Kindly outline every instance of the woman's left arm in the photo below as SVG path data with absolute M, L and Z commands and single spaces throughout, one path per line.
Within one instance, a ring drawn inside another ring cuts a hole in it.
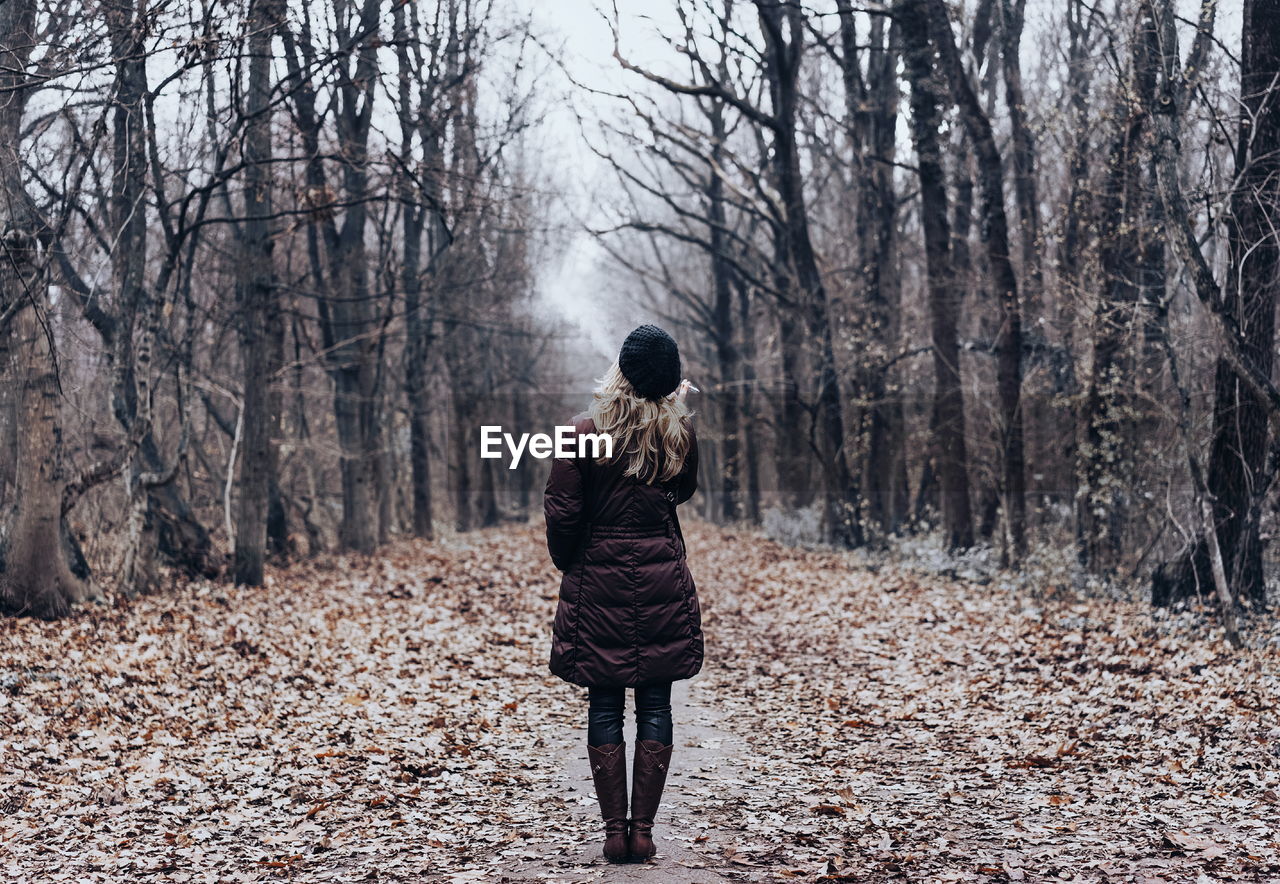
M 697 489 L 698 469 L 698 446 L 696 432 L 690 426 L 689 449 L 684 465 L 677 479 L 678 485 L 676 495 L 676 503 L 680 504 L 690 499 Z

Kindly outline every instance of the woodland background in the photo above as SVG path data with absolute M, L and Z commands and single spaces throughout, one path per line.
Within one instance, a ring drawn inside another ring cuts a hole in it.
M 0 0 L 0 612 L 0 879 L 20 881 L 526 881 L 855 882 L 1274 882 L 1280 875 L 1280 620 L 1274 618 L 1280 399 L 1274 361 L 1280 264 L 1280 0 L 670 0 L 649 3 L 571 0 Z M 693 383 L 702 475 L 685 527 L 708 642 L 705 671 L 676 689 L 678 753 L 659 821 L 657 867 L 604 867 L 585 752 L 585 698 L 545 668 L 558 576 L 545 554 L 540 508 L 546 462 L 480 459 L 479 426 L 546 433 L 584 407 L 628 330 L 652 320 L 674 332 Z
M 372 553 L 396 536 L 480 528 L 537 515 L 544 464 L 527 459 L 519 471 L 477 456 L 480 423 L 541 432 L 578 410 L 630 324 L 653 318 L 679 338 L 688 374 L 700 386 L 701 514 L 711 521 L 756 523 L 789 540 L 876 549 L 905 536 L 936 534 L 950 550 L 990 545 L 1011 568 L 1039 549 L 1067 551 L 1073 580 L 1140 589 L 1159 605 L 1199 596 L 1218 604 L 1232 637 L 1240 614 L 1265 610 L 1277 501 L 1275 310 L 1280 268 L 1280 3 L 1273 1 L 895 0 L 891 3 L 679 0 L 652 10 L 480 0 L 202 0 L 0 1 L 0 410 L 4 609 L 52 617 L 108 588 L 136 594 L 186 574 L 257 585 L 269 560 L 285 563 L 335 549 Z M 558 21 L 590 15 L 610 41 L 611 75 L 585 79 Z M 589 164 L 557 149 L 569 137 Z

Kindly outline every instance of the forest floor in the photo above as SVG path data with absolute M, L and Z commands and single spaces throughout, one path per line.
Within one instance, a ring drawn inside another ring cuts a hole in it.
M 831 881 L 1279 881 L 1280 873 L 1280 651 L 1273 643 L 1234 653 L 1217 638 L 1165 629 L 1145 607 L 1044 585 L 1016 592 L 844 553 L 784 548 L 754 533 L 691 524 L 687 533 L 708 636 L 706 669 L 677 692 L 677 755 L 656 834 L 661 852 L 654 866 L 608 866 L 598 857 L 598 826 L 585 762 L 582 691 L 553 679 L 544 667 L 557 583 L 535 526 L 508 527 L 433 543 L 400 542 L 373 559 L 339 558 L 277 570 L 263 589 L 202 583 L 82 612 L 60 622 L 0 621 L 0 880 L 11 881 Z

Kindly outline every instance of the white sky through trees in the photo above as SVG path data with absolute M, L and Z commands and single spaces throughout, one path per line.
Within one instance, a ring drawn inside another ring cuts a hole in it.
M 548 0 L 532 5 L 535 31 L 560 61 L 545 74 L 546 88 L 555 95 L 542 102 L 547 109 L 544 160 L 551 178 L 561 190 L 567 221 L 562 253 L 544 269 L 540 284 L 542 296 L 605 358 L 613 358 L 619 339 L 632 325 L 653 317 L 619 290 L 620 278 L 609 271 L 609 257 L 585 228 L 606 222 L 606 208 L 618 195 L 617 174 L 588 148 L 586 138 L 599 146 L 605 142 L 598 124 L 603 118 L 625 126 L 627 110 L 621 101 L 583 89 L 657 96 L 663 107 L 674 106 L 674 98 L 656 95 L 662 90 L 623 70 L 613 58 L 612 3 L 595 0 Z M 622 51 L 629 61 L 684 82 L 690 77 L 675 43 L 684 36 L 675 0 L 652 2 L 620 0 L 616 5 Z M 1027 0 L 1025 34 L 1021 44 L 1024 85 L 1036 124 L 1054 112 L 1054 103 L 1061 95 L 1060 77 L 1066 48 L 1061 23 L 1062 5 L 1048 0 Z M 1237 87 L 1242 5 L 1240 0 L 1219 0 L 1215 31 L 1222 89 L 1229 93 Z M 1180 0 L 1180 49 L 1184 56 L 1190 44 L 1190 23 L 1198 11 L 1199 0 Z M 906 125 L 906 82 L 899 114 L 899 150 L 905 158 L 912 153 Z M 817 12 L 834 12 L 834 4 L 821 1 L 805 5 Z M 1104 16 L 1113 16 L 1112 3 L 1098 7 Z M 1116 27 L 1127 38 L 1127 17 Z M 972 20 L 971 1 L 960 21 Z M 754 23 L 742 12 L 748 33 Z M 528 0 L 517 0 L 515 8 L 527 8 Z M 702 10 L 702 4 L 684 4 L 686 8 Z M 1224 58 L 1222 47 L 1229 49 L 1232 58 Z

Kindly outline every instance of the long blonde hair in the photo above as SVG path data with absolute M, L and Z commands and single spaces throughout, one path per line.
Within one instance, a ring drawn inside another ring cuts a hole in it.
M 598 432 L 611 434 L 613 442 L 613 460 L 626 461 L 625 476 L 634 477 L 647 484 L 669 481 L 681 472 L 690 446 L 690 433 L 686 420 L 692 414 L 682 399 L 672 396 L 654 400 L 641 397 L 627 380 L 616 361 L 598 382 L 589 412 Z M 608 463 L 610 458 L 599 458 L 598 463 Z

